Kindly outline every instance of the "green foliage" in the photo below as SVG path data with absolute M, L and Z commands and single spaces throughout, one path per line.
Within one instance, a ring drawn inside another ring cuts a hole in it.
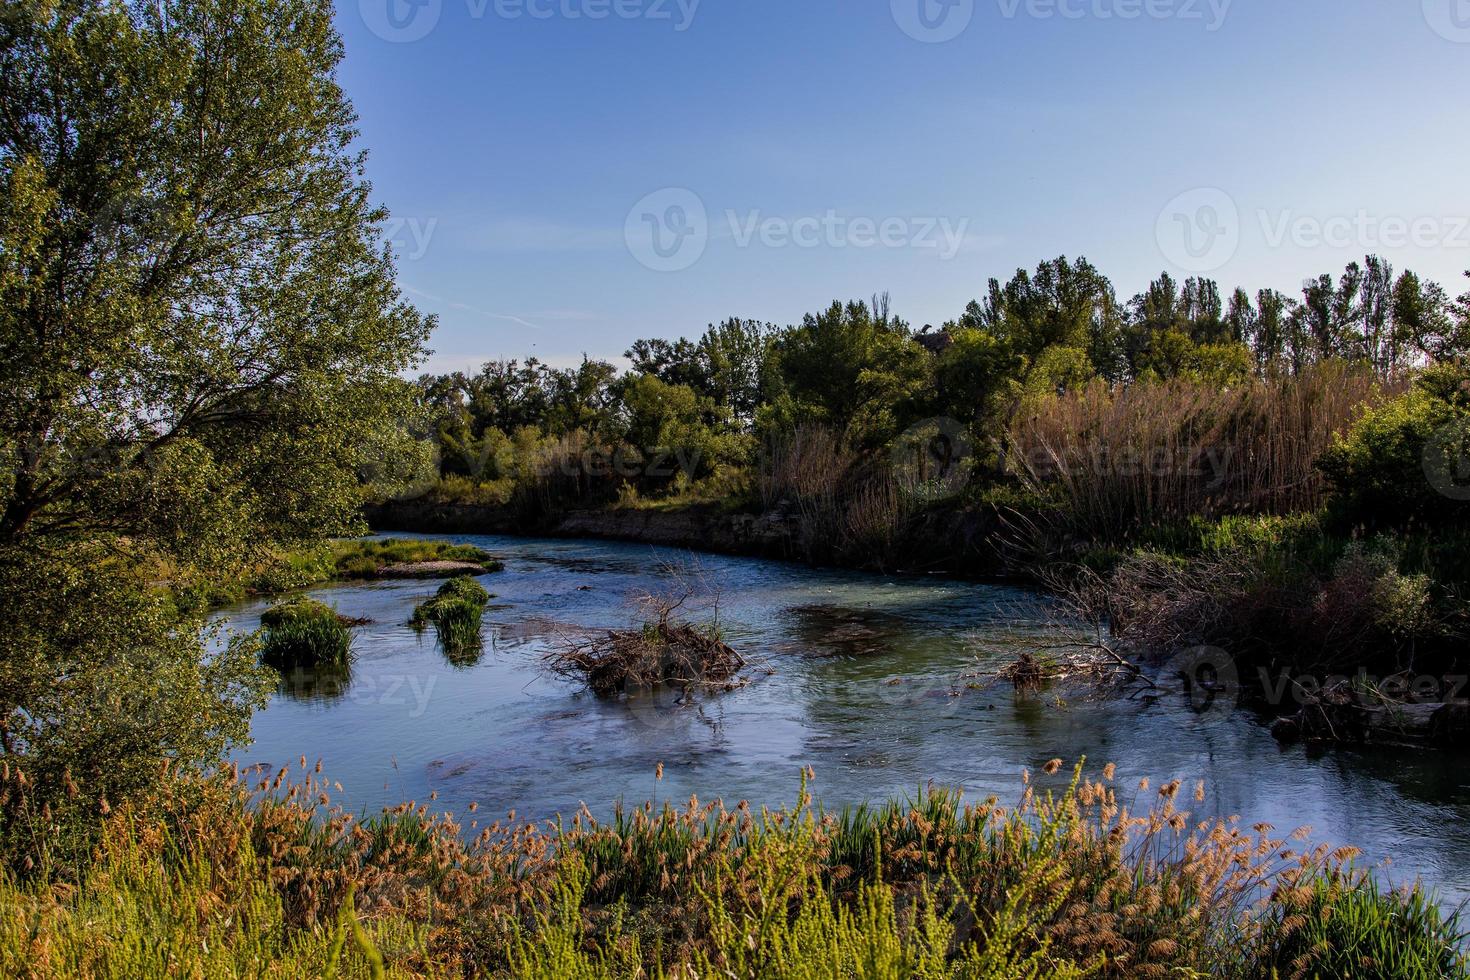
M 1457 913 L 1447 914 L 1421 889 L 1387 892 L 1370 876 L 1344 872 L 1320 877 L 1285 897 L 1278 915 L 1271 920 L 1262 944 L 1267 954 L 1254 966 L 1254 975 L 1300 978 L 1352 977 L 1356 980 L 1426 980 L 1465 976 L 1466 966 L 1461 949 L 1467 937 L 1461 930 Z
M 1470 370 L 1460 365 L 1433 366 L 1418 376 L 1407 393 L 1366 413 L 1351 431 L 1322 456 L 1319 464 L 1336 491 L 1336 510 L 1341 519 L 1351 524 L 1397 527 L 1419 524 L 1434 527 L 1464 522 L 1470 514 L 1470 504 L 1465 501 L 1470 454 Z
M 440 586 L 434 597 L 416 606 L 410 623 L 418 629 L 432 623 L 440 643 L 451 658 L 472 658 L 477 655 L 481 645 L 481 622 L 485 609 L 492 595 L 471 577 L 457 577 L 447 581 Z
M 444 561 L 475 563 L 481 565 L 486 572 L 499 571 L 504 565 L 481 549 L 472 545 L 460 545 L 441 540 L 386 538 L 334 542 L 330 549 L 335 568 L 335 577 L 345 579 L 372 578 L 389 566 Z
M 263 704 L 273 678 L 258 666 L 256 641 L 240 638 L 206 653 L 202 644 L 216 636 L 200 619 L 181 619 L 170 598 L 136 580 L 131 569 L 101 549 L 76 546 L 61 553 L 0 551 L 0 689 L 6 710 L 0 717 L 0 741 L 6 766 L 25 765 L 39 799 L 50 807 L 51 819 L 34 825 L 11 823 L 7 809 L 0 807 L 0 840 L 7 859 L 38 861 L 41 850 L 62 844 L 86 847 L 88 836 L 69 833 L 106 800 L 116 804 L 148 789 L 167 762 L 182 768 L 211 763 L 229 747 L 248 739 L 250 712 Z
M 301 598 L 270 608 L 260 619 L 266 632 L 261 648 L 261 662 L 280 670 L 341 667 L 350 662 L 351 633 L 335 609 L 313 599 Z
M 432 324 L 401 301 L 381 235 L 386 214 L 370 205 L 351 107 L 335 80 L 342 53 L 331 4 L 314 0 L 186 0 L 168 4 L 5 1 L 0 36 L 0 93 L 8 118 L 0 133 L 0 432 L 0 721 L 5 763 L 26 765 L 51 795 L 53 811 L 139 793 L 168 762 L 204 764 L 244 736 L 264 681 L 249 643 L 211 652 L 195 600 L 160 597 L 156 572 L 198 595 L 269 556 L 357 527 L 366 484 L 390 478 L 395 453 L 412 449 L 402 423 L 413 414 L 412 389 L 399 376 L 417 360 Z

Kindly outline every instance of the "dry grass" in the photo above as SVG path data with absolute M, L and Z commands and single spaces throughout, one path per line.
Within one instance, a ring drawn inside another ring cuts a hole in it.
M 1342 869 L 1354 852 L 1302 847 L 1267 826 L 1191 817 L 1185 799 L 1203 799 L 1203 786 L 1117 788 L 1111 766 L 1090 779 L 1079 764 L 1069 782 L 1055 759 L 1009 808 L 993 800 L 970 806 L 946 791 L 834 815 L 813 808 L 805 787 L 793 808 L 768 810 L 689 800 L 687 807 L 638 807 L 602 824 L 585 811 L 563 824 L 542 828 L 514 821 L 463 825 L 425 804 L 405 804 L 364 823 L 332 805 L 326 781 L 303 761 L 294 774 L 167 779 L 156 797 L 103 816 L 102 842 L 91 864 L 68 876 L 0 881 L 0 973 L 19 976 L 130 976 L 162 964 L 175 975 L 390 976 L 790 976 L 847 974 L 819 936 L 843 935 L 846 948 L 872 949 L 888 965 L 871 976 L 1039 977 L 1088 975 L 1107 978 L 1218 975 L 1263 978 L 1311 968 L 1314 955 L 1302 915 L 1318 882 L 1331 881 L 1337 898 L 1368 910 L 1354 927 L 1398 955 L 1400 966 L 1365 977 L 1467 976 L 1451 948 L 1454 925 L 1420 903 L 1410 927 L 1367 881 Z M 9 769 L 0 790 L 9 817 L 24 807 L 24 783 Z
M 1336 436 L 1387 393 L 1371 372 L 1328 362 L 1297 376 L 1254 381 L 1230 389 L 1183 380 L 1115 388 L 1098 381 L 1076 392 L 1042 397 L 1018 414 L 1008 434 L 1011 467 L 1029 488 L 1055 503 L 1068 529 L 1096 540 L 1125 541 L 1141 527 L 1188 518 L 1236 513 L 1289 513 L 1316 509 L 1324 501 L 1325 485 L 1315 463 Z

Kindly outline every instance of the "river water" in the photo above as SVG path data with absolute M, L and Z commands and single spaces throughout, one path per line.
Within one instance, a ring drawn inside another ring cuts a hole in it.
M 491 812 L 539 820 L 586 805 L 604 815 L 615 801 L 712 799 L 781 805 L 797 796 L 801 767 L 813 768 L 812 793 L 827 808 L 915 793 L 926 782 L 963 788 L 968 799 L 1017 798 L 1022 769 L 1036 771 L 1050 758 L 1117 764 L 1119 784 L 1204 779 L 1207 796 L 1192 812 L 1271 822 L 1282 832 L 1306 825 L 1318 840 L 1358 846 L 1396 882 L 1420 877 L 1452 905 L 1470 899 L 1470 774 L 1455 755 L 1401 750 L 1323 751 L 1279 747 L 1259 720 L 1246 711 L 1191 712 L 1184 703 L 1089 698 L 1076 690 L 1024 696 L 984 675 L 1019 652 L 1057 642 L 1046 599 L 1015 588 L 940 579 L 891 577 L 618 543 L 454 535 L 447 539 L 480 546 L 505 560 L 505 570 L 480 579 L 495 596 L 486 614 L 481 656 L 451 663 L 433 639 L 406 626 L 413 609 L 438 583 L 396 581 L 324 587 L 310 592 L 347 615 L 372 621 L 354 630 L 354 662 L 348 677 L 289 677 L 253 723 L 253 744 L 234 753 L 240 764 L 283 765 L 305 755 L 344 787 L 337 801 L 365 812 L 438 792 L 436 808 L 461 812 L 473 800 Z M 544 652 L 591 629 L 628 627 L 639 620 L 636 595 L 685 591 L 691 581 L 707 599 L 696 601 L 694 619 L 717 617 L 727 641 L 751 662 L 748 685 L 728 693 L 680 700 L 674 692 L 611 702 L 542 670 Z M 242 604 L 223 613 L 228 630 L 254 630 L 267 603 Z

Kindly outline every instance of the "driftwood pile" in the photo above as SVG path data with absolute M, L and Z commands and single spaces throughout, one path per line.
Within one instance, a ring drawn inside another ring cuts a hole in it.
M 727 687 L 747 664 L 736 651 L 715 636 L 689 624 L 672 623 L 665 618 L 637 629 L 608 631 L 584 642 L 573 643 L 549 653 L 545 664 L 553 674 L 585 681 L 593 692 L 604 697 L 659 685 Z
M 1413 746 L 1434 745 L 1463 749 L 1470 732 L 1470 700 L 1418 703 L 1365 696 L 1365 692 L 1344 681 L 1325 687 L 1305 702 L 1295 715 L 1279 718 L 1272 724 L 1272 734 L 1283 743 L 1302 741 L 1356 744 L 1380 744 Z

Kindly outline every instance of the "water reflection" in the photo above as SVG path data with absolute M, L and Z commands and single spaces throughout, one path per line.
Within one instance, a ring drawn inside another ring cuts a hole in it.
M 352 668 L 349 662 L 336 665 L 323 665 L 310 669 L 299 667 L 279 672 L 277 691 L 279 695 L 294 701 L 312 703 L 329 703 L 345 696 L 352 681 Z

